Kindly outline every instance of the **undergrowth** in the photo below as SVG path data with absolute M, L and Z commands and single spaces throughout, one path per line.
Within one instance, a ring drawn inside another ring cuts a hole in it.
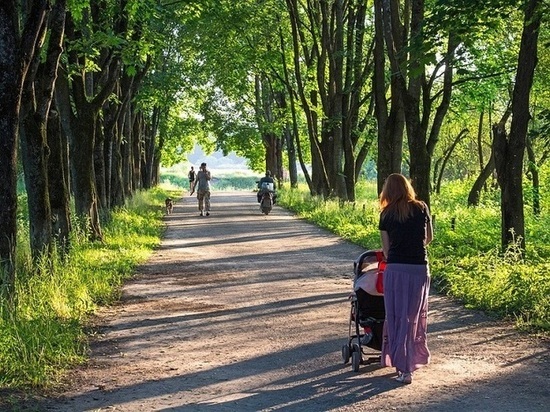
M 9 305 L 4 301 L 0 307 L 0 388 L 47 387 L 52 385 L 64 370 L 85 360 L 87 355 L 86 324 L 93 312 L 101 305 L 109 305 L 119 298 L 122 283 L 132 275 L 134 267 L 144 261 L 159 242 L 163 227 L 162 223 L 163 205 L 166 192 L 160 188 L 147 192 L 136 193 L 127 206 L 113 211 L 108 220 L 103 222 L 103 242 L 89 243 L 83 233 L 73 232 L 67 257 L 42 262 L 38 270 L 31 269 L 29 246 L 25 239 L 28 235 L 28 229 L 22 223 L 19 233 L 17 269 L 16 274 L 16 302 Z

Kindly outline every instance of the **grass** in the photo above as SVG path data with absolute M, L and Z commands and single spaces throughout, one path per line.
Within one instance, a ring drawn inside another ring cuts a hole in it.
M 167 194 L 165 190 L 157 189 L 147 192 L 137 193 L 126 207 L 113 211 L 108 221 L 103 224 L 104 242 L 88 243 L 82 234 L 74 233 L 67 259 L 44 262 L 39 272 L 31 270 L 30 253 L 25 242 L 20 240 L 18 247 L 17 286 L 17 300 L 14 307 L 0 306 L 0 388 L 46 388 L 56 383 L 56 379 L 68 368 L 86 360 L 87 354 L 87 338 L 85 331 L 90 316 L 99 306 L 111 304 L 119 298 L 122 283 L 131 276 L 135 267 L 146 260 L 153 248 L 159 244 L 163 228 L 162 220 L 164 199 Z M 21 224 L 20 239 L 24 239 L 26 228 Z
M 550 217 L 546 214 L 539 217 L 533 217 L 527 202 L 525 211 L 526 223 L 526 253 L 525 260 L 513 246 L 503 253 L 497 247 L 500 243 L 500 213 L 498 191 L 492 190 L 484 194 L 483 203 L 477 208 L 467 207 L 465 200 L 472 182 L 453 182 L 445 185 L 441 193 L 433 196 L 431 205 L 435 226 L 435 238 L 429 248 L 430 262 L 434 286 L 440 291 L 460 299 L 467 307 L 480 309 L 491 312 L 503 318 L 513 318 L 519 327 L 535 332 L 550 333 L 550 263 Z M 327 201 L 310 196 L 305 186 L 292 190 L 283 188 L 279 193 L 279 204 L 293 210 L 301 216 L 367 249 L 380 248 L 380 237 L 378 229 L 378 219 L 379 213 L 375 183 L 361 182 L 358 187 L 356 202 L 352 204 Z M 547 198 L 543 203 L 545 211 L 550 209 L 550 202 Z

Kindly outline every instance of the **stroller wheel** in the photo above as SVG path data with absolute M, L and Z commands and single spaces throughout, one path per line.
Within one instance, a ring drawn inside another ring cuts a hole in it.
M 357 372 L 359 371 L 359 367 L 362 361 L 362 356 L 360 351 L 354 351 L 352 354 L 352 368 L 353 372 Z
M 343 345 L 342 348 L 342 359 L 344 364 L 346 364 L 349 362 L 351 355 L 351 350 L 349 345 Z

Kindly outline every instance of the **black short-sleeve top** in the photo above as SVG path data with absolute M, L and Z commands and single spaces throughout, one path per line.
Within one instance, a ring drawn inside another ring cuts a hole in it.
M 404 222 L 400 222 L 387 215 L 381 214 L 379 224 L 379 230 L 388 232 L 389 237 L 389 250 L 386 259 L 388 263 L 421 264 L 428 264 L 426 245 L 425 244 L 427 223 L 431 220 L 429 210 L 426 204 L 422 202 L 422 207 L 413 207 L 413 211 L 410 217 Z

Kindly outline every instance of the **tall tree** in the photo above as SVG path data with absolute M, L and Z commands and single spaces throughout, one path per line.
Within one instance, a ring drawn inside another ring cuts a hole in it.
M 19 8 L 15 0 L 0 1 L 0 74 L 0 139 L 0 174 L 2 178 L 0 182 L 0 248 L 0 294 L 9 296 L 13 296 L 15 283 L 15 269 L 17 233 L 17 193 L 16 186 L 17 144 L 22 93 L 27 74 L 34 57 L 39 51 L 40 38 L 46 19 L 50 2 L 46 0 L 31 0 L 26 3 L 27 7 L 22 10 L 23 16 L 19 16 Z
M 525 250 L 525 229 L 523 205 L 523 162 L 526 145 L 526 140 L 529 118 L 529 99 L 537 60 L 538 40 L 542 14 L 541 0 L 529 0 L 525 3 L 524 24 L 521 40 L 516 77 L 512 99 L 512 118 L 509 136 L 504 129 L 495 129 L 494 151 L 498 182 L 501 188 L 501 213 L 502 217 L 501 236 L 503 248 L 518 242 L 521 250 Z
M 383 0 L 375 0 L 374 4 L 375 10 L 375 37 L 374 60 L 373 91 L 375 99 L 375 114 L 377 121 L 378 150 L 377 155 L 377 182 L 378 192 L 381 192 L 386 177 L 392 173 L 400 173 L 403 153 L 403 135 L 405 124 L 403 98 L 399 90 L 398 77 L 390 75 L 390 98 L 388 102 L 386 81 L 387 75 L 387 70 L 384 25 L 384 14 L 383 10 L 384 4 Z M 398 49 L 403 49 L 404 36 L 408 29 L 401 25 L 397 14 L 393 14 L 394 21 L 392 26 L 394 30 L 393 39 Z M 390 61 L 390 73 L 396 73 L 405 63 L 406 54 L 400 54 Z
M 336 196 L 343 200 L 354 200 L 355 181 L 372 139 L 367 130 L 368 125 L 366 103 L 370 92 L 365 86 L 372 71 L 372 43 L 367 33 L 367 11 L 365 2 L 317 1 L 303 3 L 293 0 L 286 1 L 292 31 L 293 71 L 300 103 L 306 121 L 311 153 L 312 173 L 312 193 L 324 196 Z
M 477 206 L 479 203 L 482 189 L 487 180 L 495 170 L 495 164 L 494 143 L 495 134 L 501 130 L 505 130 L 506 123 L 511 115 L 511 105 L 508 106 L 500 120 L 492 126 L 492 130 L 491 133 L 493 137 L 491 140 L 491 151 L 487 162 L 476 179 L 470 190 L 468 197 L 468 206 Z
M 52 216 L 49 193 L 48 172 L 48 161 L 51 151 L 48 147 L 47 124 L 49 117 L 57 71 L 62 50 L 63 35 L 66 9 L 66 0 L 57 0 L 49 19 L 48 27 L 50 32 L 46 56 L 42 63 L 39 54 L 35 54 L 31 68 L 25 82 L 22 104 L 20 133 L 21 137 L 21 148 L 25 178 L 29 214 L 31 251 L 35 261 L 45 253 L 48 257 L 52 251 Z M 46 37 L 46 26 L 43 26 L 42 39 Z
M 120 73 L 120 54 L 116 47 L 98 49 L 95 58 L 80 51 L 82 40 L 93 42 L 94 38 L 103 38 L 101 32 L 93 32 L 93 28 L 107 31 L 112 28 L 116 36 L 122 34 L 126 27 L 127 15 L 125 10 L 126 0 L 120 0 L 114 9 L 115 18 L 108 11 L 107 4 L 92 1 L 91 8 L 85 11 L 91 19 L 76 18 L 76 13 L 68 13 L 66 36 L 68 44 L 67 63 L 59 87 L 69 88 L 69 93 L 65 92 L 64 96 L 70 96 L 71 101 L 58 99 L 58 105 L 60 109 L 63 129 L 69 140 L 72 179 L 76 213 L 85 223 L 91 239 L 102 239 L 99 211 L 100 206 L 98 198 L 94 160 L 96 149 L 97 121 L 100 110 L 113 90 Z M 94 65 L 100 68 L 99 72 L 92 72 L 88 69 Z M 107 27 L 109 16 L 112 16 L 112 26 Z
M 430 203 L 430 183 L 431 161 L 443 122 L 449 108 L 453 83 L 453 64 L 456 50 L 459 44 L 459 39 L 453 30 L 447 30 L 442 33 L 446 38 L 446 47 L 441 50 L 443 57 L 437 62 L 431 72 L 427 71 L 428 62 L 435 57 L 435 50 L 429 48 L 429 38 L 425 24 L 425 0 L 413 0 L 404 3 L 406 7 L 398 0 L 383 0 L 383 19 L 386 44 L 392 68 L 399 68 L 393 75 L 397 77 L 398 93 L 391 98 L 403 98 L 410 159 L 410 177 L 420 199 Z M 404 65 L 402 60 L 403 56 L 407 56 Z M 438 80 L 441 75 L 443 79 L 439 85 Z M 435 103 L 439 104 L 434 112 Z

